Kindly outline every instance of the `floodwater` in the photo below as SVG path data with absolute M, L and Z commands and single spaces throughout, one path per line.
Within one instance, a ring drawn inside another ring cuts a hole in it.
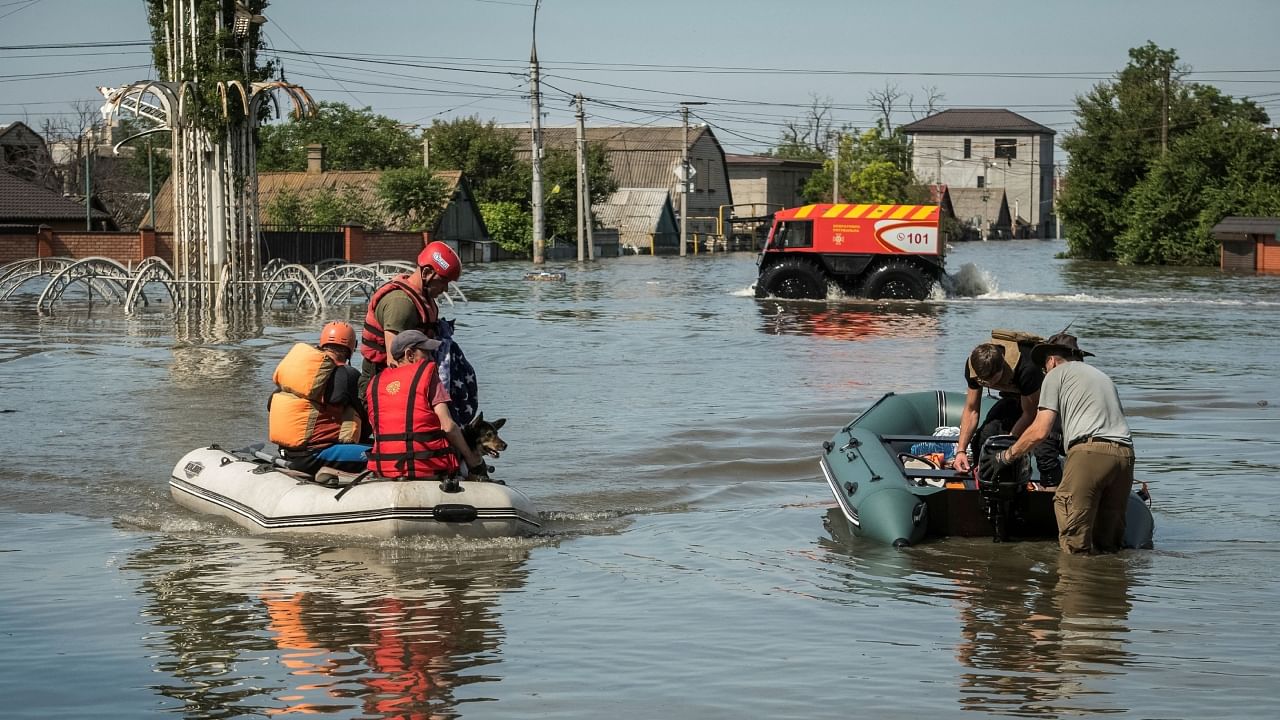
M 334 718 L 819 718 L 1014 717 L 1269 718 L 1275 715 L 1280 548 L 1280 399 L 1273 360 L 1280 314 L 1280 278 L 1224 275 L 1213 269 L 1128 268 L 1055 259 L 1062 242 L 1016 241 L 958 245 L 949 260 L 960 294 L 924 303 L 788 302 L 751 298 L 752 255 L 627 259 L 546 267 L 568 273 L 565 282 L 526 282 L 527 263 L 467 269 L 465 302 L 445 309 L 479 374 L 485 416 L 509 418 L 495 475 L 533 496 L 549 522 L 542 537 L 488 542 L 262 539 L 173 505 L 165 483 L 177 458 L 199 444 L 239 446 L 263 439 L 271 372 L 292 342 L 311 339 L 321 320 L 272 314 L 260 328 L 199 344 L 175 338 L 174 322 L 155 311 L 127 319 L 112 307 L 64 304 L 49 318 L 31 313 L 39 287 L 0 308 L 0 551 L 0 714 L 7 718 L 264 717 L 294 712 Z M 984 539 L 943 540 L 899 551 L 851 538 L 817 469 L 821 443 L 884 392 L 960 387 L 963 359 L 993 326 L 1050 334 L 1068 325 L 1118 384 L 1135 432 L 1139 474 L 1153 493 L 1157 549 L 1097 558 L 1065 558 L 1051 542 L 994 544 Z M 352 306 L 326 316 L 357 317 Z

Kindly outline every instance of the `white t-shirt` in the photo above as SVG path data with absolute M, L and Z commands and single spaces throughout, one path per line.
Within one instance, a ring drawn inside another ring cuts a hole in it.
M 1038 406 L 1056 412 L 1062 424 L 1064 440 L 1068 446 L 1075 441 L 1090 437 L 1103 438 L 1131 444 L 1131 434 L 1114 382 L 1103 372 L 1081 361 L 1069 361 L 1058 365 L 1046 375 L 1041 388 Z

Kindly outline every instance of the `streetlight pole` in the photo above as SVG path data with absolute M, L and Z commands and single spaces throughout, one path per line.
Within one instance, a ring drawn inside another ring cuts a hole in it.
M 533 15 L 531 55 L 530 61 L 531 104 L 532 182 L 531 193 L 533 245 L 533 264 L 544 264 L 544 217 L 542 179 L 542 152 L 540 95 L 539 82 L 539 70 L 536 52 L 536 26 L 537 14 L 541 0 L 535 0 Z
M 688 107 L 695 105 L 705 105 L 705 102 L 695 101 L 681 101 L 681 110 L 683 131 L 682 154 L 680 180 L 681 184 L 680 193 L 680 244 L 679 253 L 681 257 L 687 255 L 687 199 L 691 177 L 688 150 L 689 143 L 688 136 Z

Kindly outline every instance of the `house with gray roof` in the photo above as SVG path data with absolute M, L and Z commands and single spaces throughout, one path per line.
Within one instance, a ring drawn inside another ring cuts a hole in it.
M 624 252 L 635 254 L 650 254 L 679 253 L 679 229 L 676 214 L 667 191 L 660 188 L 619 188 L 606 200 L 593 206 L 593 214 L 603 228 L 617 229 L 619 243 Z
M 680 185 L 676 175 L 684 148 L 684 127 L 678 126 L 621 126 L 589 127 L 585 129 L 585 140 L 590 145 L 604 148 L 611 165 L 611 174 L 619 188 L 655 188 L 665 190 L 673 206 L 678 209 Z M 722 206 L 733 205 L 733 198 L 723 149 L 710 127 L 702 125 L 688 127 L 688 155 L 694 174 L 687 200 L 687 232 L 691 234 L 714 234 L 717 229 L 717 218 Z M 573 151 L 576 141 L 576 127 L 542 128 L 544 148 L 560 148 Z M 530 130 L 526 127 L 507 127 L 498 130 L 518 135 L 517 157 L 527 162 L 531 155 Z
M 1026 226 L 1031 237 L 1051 237 L 1054 229 L 1054 130 L 1009 110 L 976 108 L 946 110 L 903 126 L 902 130 L 911 138 L 914 174 L 924 183 L 949 185 L 953 194 L 960 188 L 1002 188 L 1010 208 L 1011 226 Z
M 0 169 L 0 226 L 28 226 L 32 234 L 41 224 L 56 230 L 117 230 L 116 225 L 111 215 L 96 202 L 92 203 L 87 212 L 83 199 L 66 196 Z

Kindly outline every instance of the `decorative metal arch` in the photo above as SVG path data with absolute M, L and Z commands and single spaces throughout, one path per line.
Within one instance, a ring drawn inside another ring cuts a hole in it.
M 263 296 L 263 309 L 270 309 L 281 291 L 287 288 L 291 291 L 291 299 L 299 309 L 308 309 L 317 314 L 326 307 L 325 297 L 317 278 L 306 267 L 296 264 L 287 264 L 276 271 L 267 279 Z
M 175 304 L 179 297 L 174 284 L 175 276 L 172 269 L 166 261 L 159 257 L 152 256 L 145 259 L 135 271 L 124 304 L 124 310 L 126 314 L 132 314 L 139 299 L 146 305 L 148 301 L 144 292 L 145 286 L 152 283 L 161 283 Z
M 130 271 L 122 265 L 111 259 L 99 257 L 90 257 L 70 264 L 53 276 L 37 301 L 37 311 L 42 313 L 51 310 L 53 304 L 62 297 L 66 290 L 77 282 L 83 281 L 91 294 L 95 286 L 95 281 L 101 281 L 98 286 L 106 289 L 117 302 L 123 302 L 127 294 L 127 284 L 131 277 Z
M 7 299 L 30 279 L 44 275 L 54 275 L 75 262 L 73 259 L 61 257 L 48 257 L 44 258 L 35 258 L 13 262 L 0 267 L 0 301 Z
M 332 305 L 345 303 L 349 301 L 356 290 L 363 289 L 366 298 L 371 297 L 374 291 L 385 282 L 385 278 L 366 265 L 352 264 L 342 264 L 325 269 L 316 275 L 328 304 Z

